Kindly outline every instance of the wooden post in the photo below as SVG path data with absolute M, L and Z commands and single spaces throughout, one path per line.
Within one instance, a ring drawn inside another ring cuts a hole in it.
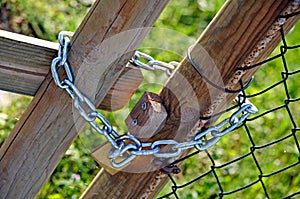
M 239 85 L 236 81 L 243 72 L 235 70 L 238 67 L 248 63 L 253 64 L 265 59 L 270 54 L 280 41 L 280 35 L 275 23 L 278 15 L 286 9 L 291 1 L 285 0 L 270 0 L 266 1 L 244 0 L 229 0 L 210 24 L 191 50 L 191 56 L 205 74 L 212 80 L 222 86 L 226 86 L 230 89 L 238 89 Z M 205 121 L 199 119 L 200 113 L 203 115 L 209 115 L 227 107 L 225 106 L 232 101 L 237 94 L 224 94 L 222 90 L 215 89 L 206 82 L 200 76 L 190 64 L 188 60 L 184 59 L 175 73 L 169 80 L 160 94 L 163 103 L 169 115 L 164 127 L 152 140 L 161 139 L 174 139 L 179 140 L 192 139 L 194 135 L 195 129 L 200 129 L 205 125 Z M 101 170 L 81 198 L 154 198 L 167 182 L 167 176 L 159 171 L 153 171 L 141 173 L 130 173 L 121 171 L 112 176 L 104 170 Z M 293 26 L 297 19 L 291 18 L 285 22 L 285 31 L 287 31 Z M 245 72 L 242 78 L 244 82 L 248 81 L 257 68 Z M 267 37 L 271 37 L 272 28 L 275 34 L 264 48 L 257 48 Z M 150 163 L 145 160 L 145 158 L 141 158 L 131 164 L 138 164 L 147 167 Z
M 16 199 L 27 198 L 33 198 L 49 177 L 68 148 L 76 137 L 78 132 L 84 123 L 84 121 L 72 107 L 72 101 L 66 92 L 56 86 L 50 72 L 42 84 L 32 102 L 0 149 L 0 196 L 3 198 L 12 198 Z M 146 34 L 164 8 L 168 1 L 154 0 L 141 1 L 129 0 L 98 0 L 94 4 L 72 39 L 69 55 L 69 62 L 75 76 L 75 83 L 83 93 L 89 97 L 94 104 L 99 105 L 109 90 L 136 49 L 140 44 Z
M 6 31 L 0 30 L 0 89 L 11 92 L 34 96 L 44 80 L 49 71 L 52 59 L 57 56 L 58 50 L 58 43 L 51 42 L 10 32 Z M 119 77 L 98 107 L 100 109 L 110 111 L 115 111 L 124 107 L 129 101 L 131 97 L 143 80 L 143 76 L 139 68 L 133 67 L 131 63 L 127 63 L 127 65 L 124 69 Z

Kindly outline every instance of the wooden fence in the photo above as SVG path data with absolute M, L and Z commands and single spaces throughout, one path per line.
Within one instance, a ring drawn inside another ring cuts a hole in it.
M 84 122 L 80 116 L 75 114 L 70 117 L 73 112 L 72 101 L 68 95 L 56 86 L 49 71 L 51 61 L 57 54 L 57 44 L 3 31 L 0 31 L 0 89 L 34 96 L 33 100 L 0 149 L 0 194 L 2 198 L 33 198 L 49 178 L 64 154 L 78 134 L 78 129 L 83 126 Z M 125 66 L 148 32 L 153 24 L 167 4 L 169 0 L 149 0 L 145 1 L 125 0 L 97 0 L 94 4 L 71 40 L 71 47 L 68 60 L 76 77 L 74 82 L 89 98 L 98 107 L 105 103 L 105 97 L 122 72 Z M 258 68 L 241 72 L 237 71 L 237 67 L 242 66 L 245 60 L 254 64 L 264 59 L 270 54 L 280 41 L 279 30 L 276 30 L 277 22 L 277 16 L 290 9 L 299 10 L 298 1 L 278 0 L 255 1 L 251 0 L 228 0 L 191 49 L 191 55 L 196 63 L 208 72 L 216 65 L 226 86 L 232 89 L 236 89 L 240 86 L 235 80 L 242 76 L 243 81 L 247 83 Z M 194 136 L 191 130 L 197 125 L 200 129 L 205 125 L 197 119 L 203 114 L 215 112 L 225 108 L 226 104 L 233 100 L 236 94 L 227 94 L 225 97 L 223 92 L 217 89 L 209 92 L 206 83 L 185 58 L 168 81 L 159 95 L 168 114 L 162 129 L 150 139 L 172 139 L 176 133 L 186 137 Z M 104 170 L 101 170 L 81 198 L 154 198 L 164 186 L 167 181 L 166 175 L 158 171 L 131 173 L 120 171 L 113 175 Z M 266 43 L 267 47 L 258 51 L 257 47 L 268 35 L 271 29 L 275 30 L 271 40 Z M 284 21 L 287 32 L 292 28 L 298 18 L 294 17 Z M 146 158 L 138 158 L 131 164 L 138 165 L 145 165 Z M 126 31 L 130 33 L 118 38 L 117 42 L 113 40 L 105 41 L 110 38 Z M 104 49 L 114 52 L 115 56 L 103 51 Z M 89 79 L 93 79 L 93 84 L 85 84 Z M 190 101 L 192 93 L 197 101 Z M 172 93 L 173 90 L 180 90 L 180 93 Z M 250 55 L 257 51 L 254 57 Z M 199 106 L 201 111 L 195 111 Z M 190 85 L 192 90 L 186 89 Z M 183 78 L 190 81 L 181 81 Z

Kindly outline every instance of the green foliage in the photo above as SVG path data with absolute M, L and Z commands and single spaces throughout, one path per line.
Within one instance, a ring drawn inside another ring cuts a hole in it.
M 280 109 L 255 120 L 247 123 L 254 142 L 256 146 L 260 146 L 290 134 L 293 127 L 286 109 Z M 256 157 L 264 174 L 272 173 L 297 162 L 299 158 L 299 154 L 293 136 L 284 141 L 275 144 L 255 152 Z M 256 180 L 260 173 L 255 164 L 252 157 L 248 156 L 241 161 L 217 170 L 216 171 L 224 191 L 227 192 L 236 189 Z M 244 129 L 241 128 L 224 137 L 212 148 L 208 150 L 213 157 L 217 165 L 221 165 L 250 152 L 251 142 Z M 289 194 L 299 191 L 300 178 L 299 165 L 290 169 L 263 180 L 266 185 L 269 194 L 271 198 L 281 198 Z M 264 65 L 255 75 L 254 81 L 250 87 L 246 90 L 246 94 L 252 94 L 262 90 L 282 79 L 280 71 L 284 71 L 282 61 L 280 58 Z M 220 191 L 214 176 L 211 174 L 206 177 L 184 188 L 178 190 L 179 198 L 217 198 Z M 210 170 L 211 163 L 203 151 L 198 156 L 186 160 L 181 167 L 183 171 L 181 174 L 174 176 L 179 186 L 189 181 L 192 180 Z M 249 99 L 255 105 L 256 105 L 260 113 L 284 104 L 286 97 L 285 88 L 281 84 L 262 95 Z M 264 192 L 260 184 L 258 183 L 248 189 L 227 196 L 224 198 L 265 198 Z M 299 58 L 300 48 L 287 51 L 286 60 L 288 65 L 289 71 L 294 71 L 299 70 Z M 290 77 L 287 83 L 291 98 L 300 98 L 297 79 L 299 75 L 294 77 Z M 294 45 L 299 44 L 300 24 L 299 21 L 286 38 L 288 45 Z M 294 103 L 290 103 L 289 106 L 296 124 L 300 125 L 299 108 L 300 110 L 299 102 Z M 160 194 L 160 197 L 172 191 L 170 182 Z M 279 47 L 272 53 L 271 57 L 280 53 Z M 225 118 L 223 115 L 219 121 Z
M 14 101 L 11 105 L 10 107 L 6 107 L 2 108 L 0 106 L 0 146 L 1 146 L 5 139 L 9 134 L 17 122 L 20 118 L 24 111 L 27 107 L 30 101 L 30 98 L 28 97 L 23 97 L 22 100 Z
M 180 60 L 185 56 L 186 50 L 200 34 L 223 4 L 225 0 L 171 0 L 152 30 L 141 46 L 141 50 L 151 55 L 157 59 L 165 61 Z M 5 0 L 0 4 L 9 10 L 10 16 L 8 20 L 15 32 L 55 41 L 59 31 L 64 30 L 74 31 L 82 20 L 90 4 L 83 0 L 46 1 L 22 0 Z M 103 137 L 98 135 L 90 127 L 85 126 L 78 138 L 69 149 L 49 180 L 45 185 L 36 198 L 43 199 L 78 198 L 86 188 L 98 171 L 99 168 L 88 152 L 103 141 Z M 291 126 L 288 116 L 284 110 L 280 110 L 249 123 L 249 128 L 253 135 L 253 140 L 257 145 L 261 145 L 288 134 Z M 265 173 L 275 171 L 296 161 L 299 156 L 292 139 L 287 139 L 286 141 L 269 147 L 262 151 L 257 152 L 258 161 L 261 162 L 262 168 Z M 217 164 L 222 164 L 249 152 L 251 143 L 244 129 L 240 129 L 223 138 L 215 147 L 209 150 Z M 143 71 L 145 80 L 137 92 L 132 98 L 128 106 L 121 110 L 114 113 L 102 112 L 120 133 L 126 133 L 124 119 L 145 90 L 158 93 L 167 78 L 165 74 L 148 72 Z M 240 162 L 224 168 L 217 171 L 221 178 L 223 189 L 227 191 L 237 188 L 255 180 L 259 173 L 251 157 L 247 157 Z M 296 191 L 300 182 L 299 167 L 264 180 L 271 192 L 272 198 L 279 198 L 284 194 Z M 219 188 L 212 173 L 203 179 L 192 184 L 178 191 L 180 198 L 217 198 Z M 0 111 L 0 145 L 4 141 L 22 113 L 30 102 L 30 98 L 25 97 L 15 101 L 10 107 Z M 204 153 L 200 153 L 197 157 L 188 159 L 181 167 L 182 173 L 175 176 L 176 181 L 181 184 L 193 179 L 209 170 L 211 165 L 210 161 Z M 281 60 L 275 60 L 265 65 L 256 75 L 252 86 L 248 89 L 248 93 L 254 93 L 281 79 L 278 69 L 281 65 Z M 286 97 L 282 85 L 266 93 L 260 97 L 251 99 L 252 103 L 258 106 L 260 113 L 273 107 L 281 105 Z M 259 185 L 253 185 L 251 189 L 233 194 L 230 198 L 264 198 L 263 191 Z M 297 69 L 299 49 L 288 51 L 287 58 L 289 67 L 292 71 Z M 288 37 L 288 43 L 292 44 L 299 43 L 300 25 L 299 23 Z M 289 90 L 292 97 L 299 97 L 298 86 L 296 82 L 297 78 L 293 78 L 288 81 Z M 290 107 L 297 123 L 299 124 L 299 104 L 292 103 Z M 171 191 L 171 186 L 167 186 L 160 195 L 163 195 Z M 278 48 L 273 54 L 279 53 Z
M 62 1 L 50 0 L 45 1 L 27 0 L 4 0 L 1 5 L 5 6 L 7 10 L 9 10 L 8 14 L 11 15 L 8 18 L 10 24 L 13 31 L 16 32 L 52 41 L 57 41 L 57 34 L 62 30 L 75 31 L 78 26 L 83 19 L 92 1 L 90 0 L 66 0 Z
M 47 182 L 36 198 L 51 198 L 55 199 L 74 198 L 78 198 L 88 186 L 91 182 L 93 176 L 95 176 L 99 169 L 91 156 L 87 154 L 84 147 L 78 138 L 71 146 L 68 150 L 51 177 L 49 182 Z

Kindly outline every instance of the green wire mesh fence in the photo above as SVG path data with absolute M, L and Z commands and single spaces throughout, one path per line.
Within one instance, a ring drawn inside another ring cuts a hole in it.
M 270 58 L 258 64 L 248 67 L 251 68 L 264 65 L 257 73 L 251 86 L 241 94 L 253 103 L 259 109 L 258 113 L 249 118 L 241 125 L 228 135 L 223 137 L 220 142 L 213 147 L 202 152 L 196 151 L 187 156 L 172 163 L 171 165 L 181 164 L 184 160 L 184 162 L 181 166 L 182 172 L 179 174 L 168 174 L 170 181 L 166 188 L 160 193 L 159 198 L 295 198 L 300 197 L 300 149 L 299 144 L 300 132 L 300 103 L 299 81 L 300 75 L 299 59 L 300 51 L 300 40 L 295 39 L 300 33 L 300 24 L 298 23 L 288 35 L 284 34 L 284 25 L 281 29 L 282 44 L 274 51 Z M 284 16 L 279 16 L 286 18 L 293 17 L 300 14 L 299 12 Z M 236 106 L 228 109 L 228 112 L 233 111 Z

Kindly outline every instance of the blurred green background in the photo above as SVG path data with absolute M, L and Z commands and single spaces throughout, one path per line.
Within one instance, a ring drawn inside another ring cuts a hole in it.
M 186 50 L 198 37 L 221 7 L 226 0 L 171 0 L 169 4 L 155 24 L 153 29 L 142 44 L 140 50 L 149 54 L 160 61 L 179 61 L 186 55 Z M 66 0 L 62 1 L 48 0 L 1 0 L 0 28 L 11 31 L 51 41 L 56 41 L 57 35 L 61 30 L 75 31 L 87 12 L 93 1 L 89 0 Z M 94 132 L 86 125 L 78 138 L 71 146 L 47 183 L 36 197 L 53 199 L 68 198 L 78 198 L 88 186 L 93 178 L 100 169 L 98 165 L 91 157 L 89 153 L 95 143 L 91 141 Z M 286 111 L 282 109 L 248 123 L 256 145 L 261 145 L 287 135 L 292 127 Z M 257 153 L 258 159 L 265 174 L 274 171 L 298 161 L 299 154 L 292 139 L 287 140 L 267 148 Z M 217 164 L 223 164 L 250 151 L 251 143 L 247 135 L 242 128 L 223 138 L 217 145 L 209 150 Z M 124 121 L 131 109 L 145 90 L 158 93 L 167 78 L 164 73 L 144 71 L 145 80 L 137 92 L 130 101 L 129 105 L 122 110 L 112 113 L 101 111 L 112 123 L 118 132 L 125 133 L 126 129 Z M 259 173 L 253 162 L 253 158 L 246 158 L 240 162 L 218 170 L 218 174 L 221 178 L 224 191 L 230 191 L 256 180 Z M 265 180 L 270 193 L 270 198 L 279 198 L 299 190 L 300 179 L 299 166 L 293 168 Z M 8 106 L 0 106 L 0 145 L 1 145 L 32 99 L 25 96 L 19 96 Z M 180 198 L 216 198 L 220 190 L 212 174 L 192 184 L 177 192 Z M 189 159 L 181 166 L 182 172 L 174 177 L 179 185 L 204 173 L 210 169 L 211 164 L 207 156 L 202 152 L 198 155 Z M 278 59 L 265 65 L 255 76 L 255 80 L 246 93 L 254 93 L 281 79 L 282 61 Z M 251 102 L 259 108 L 260 113 L 269 109 L 283 104 L 286 98 L 283 86 L 279 86 L 261 96 L 253 98 Z M 246 190 L 224 197 L 227 198 L 266 198 L 259 183 Z M 297 70 L 299 66 L 299 50 L 295 49 L 287 53 L 288 64 L 291 71 Z M 295 81 L 300 77 L 294 76 L 288 83 L 290 95 L 294 98 L 299 97 L 299 82 Z M 299 44 L 300 29 L 298 24 L 287 37 L 289 44 Z M 298 102 L 290 104 L 296 123 L 300 123 L 298 114 L 300 107 Z M 162 191 L 161 196 L 171 191 L 170 184 Z M 273 54 L 279 53 L 278 48 Z M 104 140 L 99 138 L 99 143 Z

